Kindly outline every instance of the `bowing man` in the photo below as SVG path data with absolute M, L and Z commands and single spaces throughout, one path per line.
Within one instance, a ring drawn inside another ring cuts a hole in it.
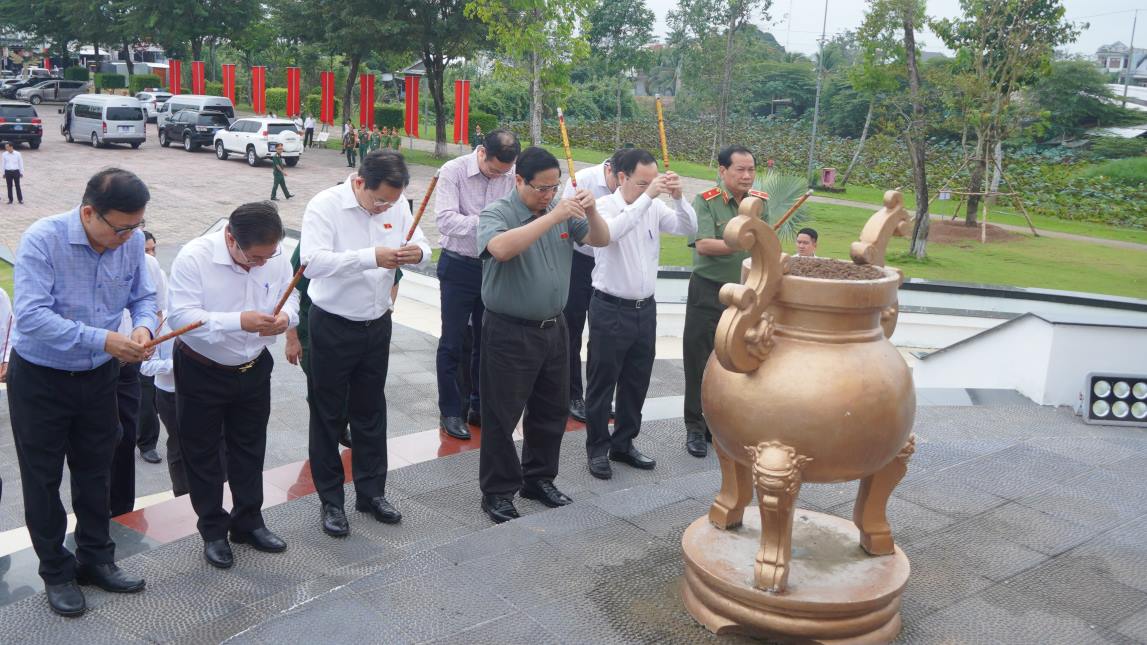
M 387 464 L 385 388 L 392 328 L 392 289 L 396 268 L 422 263 L 430 258 L 429 244 L 420 229 L 415 229 L 410 242 L 404 240 L 414 221 L 404 190 L 411 179 L 402 154 L 379 149 L 363 156 L 359 169 L 340 184 L 318 193 L 308 204 L 303 217 L 300 252 L 312 304 L 308 317 L 311 355 L 308 382 L 310 417 L 309 454 L 312 477 L 321 501 L 321 530 L 334 537 L 347 536 L 350 527 L 344 511 L 344 469 L 337 444 L 348 422 L 353 440 L 352 465 L 356 509 L 383 523 L 398 523 L 402 514 L 385 499 Z
M 298 323 L 298 301 L 295 292 L 276 316 L 272 312 L 293 278 L 289 257 L 282 253 L 281 243 L 285 232 L 275 205 L 269 202 L 244 203 L 231 214 L 225 229 L 190 241 L 180 252 L 171 267 L 169 325 L 176 329 L 204 320 L 206 324 L 177 338 L 173 353 L 178 433 L 192 505 L 199 519 L 197 526 L 204 541 L 204 555 L 210 565 L 226 570 L 235 561 L 228 538 L 265 552 L 284 552 L 286 543 L 266 527 L 261 512 L 263 501 L 262 475 L 271 402 L 270 381 L 274 361 L 268 349 L 280 334 Z M 233 505 L 230 515 L 223 508 L 223 481 L 229 481 Z M 226 451 L 225 469 L 219 453 L 224 443 Z
M 612 477 L 610 461 L 618 461 L 640 469 L 654 469 L 655 460 L 642 454 L 632 443 L 640 431 L 642 411 L 655 359 L 657 306 L 654 298 L 659 261 L 660 233 L 691 236 L 697 232 L 696 212 L 683 198 L 680 178 L 674 173 L 659 174 L 655 158 L 643 149 L 629 149 L 612 165 L 620 187 L 611 195 L 597 199 L 596 208 L 610 228 L 610 245 L 597 250 L 593 278 L 594 293 L 590 305 L 590 339 L 587 378 L 587 449 L 590 474 L 603 480 Z M 610 403 L 616 388 L 617 396 L 614 431 L 611 436 L 608 426 Z M 671 196 L 672 208 L 657 198 L 665 193 Z

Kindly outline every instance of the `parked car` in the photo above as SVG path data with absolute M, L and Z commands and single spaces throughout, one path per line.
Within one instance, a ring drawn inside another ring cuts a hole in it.
M 15 99 L 27 101 L 33 104 L 38 104 L 44 101 L 61 101 L 66 102 L 87 90 L 88 82 L 52 79 L 33 86 L 17 90 Z
M 5 83 L 2 89 L 0 89 L 0 97 L 8 99 L 15 99 L 17 91 L 24 88 L 33 86 L 43 82 L 42 79 L 27 80 L 18 78 Z
M 21 142 L 27 142 L 32 149 L 38 149 L 41 143 L 43 134 L 43 126 L 34 106 L 21 102 L 2 101 L 0 105 L 0 141 L 11 142 L 16 146 Z
M 232 154 L 242 154 L 250 166 L 257 166 L 264 160 L 272 157 L 278 144 L 282 144 L 284 148 L 283 157 L 288 166 L 293 167 L 297 165 L 303 152 L 302 140 L 292 122 L 285 119 L 263 118 L 245 118 L 234 121 L 228 128 L 219 130 L 214 137 L 214 146 L 217 158 L 224 161 Z
M 209 146 L 213 145 L 215 134 L 220 130 L 227 128 L 231 122 L 223 112 L 211 111 L 181 110 L 170 117 L 159 131 L 159 141 L 162 147 L 169 147 L 172 142 L 181 142 L 185 150 L 189 152 L 197 150 L 204 145 Z
M 50 69 L 39 67 L 26 67 L 21 70 L 20 76 L 26 80 L 35 81 L 40 81 L 49 79 L 54 77 Z
M 69 143 L 79 140 L 89 140 L 93 147 L 101 147 L 110 143 L 128 143 L 134 148 L 138 148 L 146 139 L 146 122 L 143 109 L 138 100 L 132 97 L 98 94 L 81 94 L 72 99 L 64 109 L 65 120 L 61 125 L 61 132 Z
M 135 98 L 139 100 L 145 111 L 148 122 L 156 122 L 159 108 L 171 98 L 172 94 L 168 92 L 160 90 L 148 90 L 136 93 Z
M 177 95 L 172 97 L 158 108 L 156 122 L 157 128 L 161 129 L 169 116 L 181 110 L 192 109 L 199 111 L 215 111 L 223 113 L 230 119 L 235 119 L 234 106 L 228 97 L 208 95 Z

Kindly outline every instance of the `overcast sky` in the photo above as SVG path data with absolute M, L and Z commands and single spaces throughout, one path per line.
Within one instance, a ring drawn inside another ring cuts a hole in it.
M 1136 35 L 1136 47 L 1147 49 L 1147 0 L 1065 0 L 1067 19 L 1090 23 L 1076 42 L 1066 47 L 1068 51 L 1092 55 L 1101 46 L 1117 41 L 1129 44 L 1134 9 L 1139 9 L 1139 23 Z M 824 0 L 773 0 L 769 22 L 759 19 L 754 21 L 765 30 L 771 32 L 786 49 L 806 53 L 815 53 L 824 17 Z M 861 24 L 867 3 L 862 0 L 828 0 L 827 31 L 829 35 L 856 28 Z M 667 34 L 666 15 L 677 4 L 677 0 L 645 0 L 657 17 L 654 34 L 663 39 Z M 957 17 L 960 13 L 959 0 L 927 0 L 928 14 L 935 17 Z M 940 40 L 929 32 L 916 37 L 922 48 L 928 51 L 947 51 Z

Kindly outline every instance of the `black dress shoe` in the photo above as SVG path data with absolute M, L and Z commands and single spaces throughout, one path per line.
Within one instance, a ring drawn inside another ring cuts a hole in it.
M 149 463 L 155 464 L 160 463 L 162 459 L 155 449 L 150 449 L 145 451 L 141 451 L 141 458 L 145 461 Z
M 586 409 L 584 400 L 580 398 L 576 398 L 570 400 L 569 410 L 570 416 L 576 420 L 583 423 L 586 422 Z
M 114 593 L 133 593 L 143 590 L 145 586 L 145 580 L 141 578 L 130 576 L 113 563 L 104 564 L 80 564 L 76 571 L 76 581 L 81 585 L 95 585 L 106 591 Z
M 341 445 L 348 448 L 352 448 L 352 440 L 350 430 L 348 425 L 342 432 L 338 441 Z
M 372 514 L 377 521 L 389 524 L 395 524 L 401 521 L 402 516 L 400 512 L 382 496 L 364 500 L 357 498 L 355 507 L 358 511 Z
M 461 417 L 451 416 L 442 416 L 440 419 L 440 429 L 448 435 L 461 440 L 469 440 L 471 436 L 465 423 Z
M 640 469 L 650 470 L 654 468 L 656 464 L 655 460 L 645 455 L 635 448 L 631 446 L 626 452 L 618 452 L 610 451 L 609 456 L 609 460 L 625 463 L 633 467 Z
M 260 527 L 248 532 L 243 532 L 231 531 L 230 536 L 230 540 L 235 543 L 246 544 L 259 551 L 271 553 L 278 553 L 286 550 L 287 544 L 281 538 L 265 527 Z
M 512 498 L 498 495 L 484 495 L 481 504 L 482 510 L 488 514 L 495 523 L 501 523 L 521 517 L 518 512 L 513 503 Z
M 470 409 L 467 414 L 467 422 L 468 424 L 476 427 L 481 428 L 481 416 L 480 411 Z
M 574 500 L 562 493 L 553 485 L 552 481 L 544 479 L 526 483 L 520 492 L 522 497 L 539 501 L 549 507 L 554 508 L 570 504 Z
M 607 457 L 603 456 L 590 458 L 588 462 L 588 467 L 590 474 L 596 478 L 606 480 L 611 479 L 612 475 L 612 469 Z
M 231 568 L 234 563 L 234 559 L 232 550 L 226 538 L 221 539 L 205 541 L 204 546 L 204 555 L 207 562 L 214 567 L 221 569 L 226 569 Z
M 349 534 L 349 524 L 342 508 L 332 505 L 324 505 L 322 509 L 322 530 L 329 535 L 335 537 L 343 537 Z
M 706 456 L 708 451 L 708 447 L 705 438 L 704 433 L 697 431 L 687 431 L 686 447 L 689 453 L 695 457 L 702 458 Z
M 75 580 L 59 584 L 45 584 L 45 590 L 50 608 L 56 614 L 66 617 L 74 617 L 82 615 L 86 610 L 86 603 L 84 595 Z

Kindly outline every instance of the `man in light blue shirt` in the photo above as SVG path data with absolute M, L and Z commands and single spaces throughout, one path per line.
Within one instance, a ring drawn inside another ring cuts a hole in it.
M 109 503 L 110 469 L 120 430 L 116 410 L 116 383 L 121 363 L 140 363 L 151 351 L 145 347 L 157 322 L 155 290 L 144 261 L 143 214 L 150 195 L 146 186 L 135 174 L 115 168 L 99 172 L 88 181 L 81 205 L 76 210 L 40 219 L 23 234 L 15 265 L 15 333 L 8 374 L 9 409 L 23 486 L 26 519 L 51 609 L 62 616 L 79 616 L 87 608 L 78 584 L 94 584 L 110 592 L 128 593 L 143 590 L 145 580 L 128 575 L 114 564 L 114 546 L 109 534 Z M 65 548 L 66 514 L 58 492 L 65 458 L 69 466 L 73 508 L 77 520 L 75 556 Z M 134 328 L 129 336 L 117 333 L 124 309 L 130 312 Z

